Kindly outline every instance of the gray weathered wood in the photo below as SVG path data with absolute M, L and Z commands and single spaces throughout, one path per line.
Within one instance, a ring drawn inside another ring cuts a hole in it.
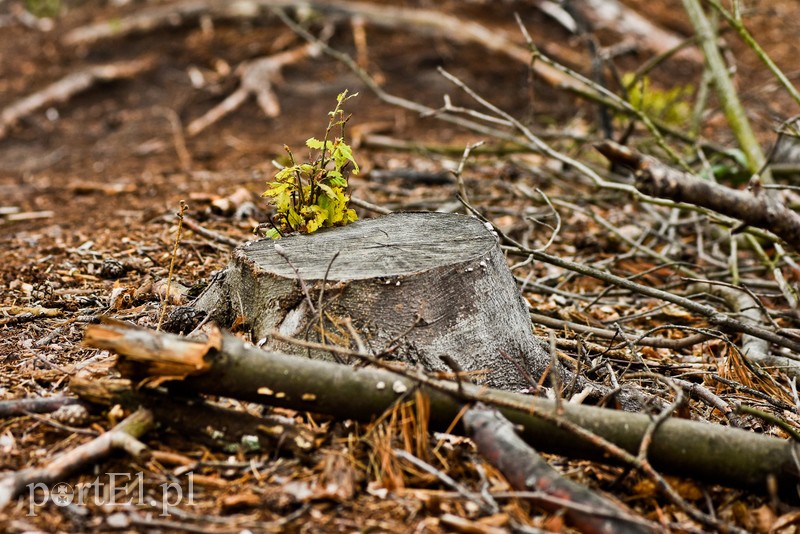
M 531 386 L 521 368 L 538 380 L 550 362 L 549 354 L 533 334 L 528 313 L 493 232 L 477 219 L 461 215 L 434 213 L 399 213 L 305 235 L 290 236 L 276 241 L 267 239 L 250 242 L 236 249 L 223 277 L 199 299 L 197 306 L 211 312 L 218 321 L 229 325 L 236 316 L 243 318 L 254 340 L 262 340 L 275 349 L 299 353 L 307 350 L 271 341 L 270 334 L 276 330 L 285 336 L 319 341 L 323 330 L 327 343 L 357 345 L 343 323 L 348 317 L 371 352 L 378 353 L 395 344 L 399 347 L 390 357 L 431 370 L 450 370 L 440 357 L 449 355 L 465 371 L 488 371 L 480 382 L 507 390 Z

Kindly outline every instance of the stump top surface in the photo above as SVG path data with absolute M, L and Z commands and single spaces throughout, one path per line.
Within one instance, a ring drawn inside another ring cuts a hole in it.
M 252 262 L 261 270 L 288 278 L 295 278 L 294 265 L 304 280 L 322 280 L 329 268 L 327 280 L 352 280 L 413 274 L 478 258 L 490 252 L 497 242 L 495 235 L 480 221 L 467 215 L 414 212 L 393 214 L 377 218 L 360 220 L 346 226 L 322 230 L 313 234 L 289 236 L 278 240 L 263 239 L 243 245 L 234 254 Z

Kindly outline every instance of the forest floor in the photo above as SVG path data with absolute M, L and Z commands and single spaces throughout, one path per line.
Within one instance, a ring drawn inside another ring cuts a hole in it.
M 0 129 L 0 400 L 53 396 L 68 391 L 70 377 L 114 375 L 114 355 L 81 346 L 85 327 L 103 314 L 151 327 L 157 322 L 173 253 L 181 200 L 191 221 L 238 243 L 254 238 L 253 229 L 272 215 L 262 194 L 286 145 L 303 154 L 306 138 L 322 136 L 337 95 L 346 89 L 360 95 L 349 103 L 349 132 L 362 173 L 350 179 L 353 197 L 389 210 L 463 210 L 452 174 L 466 145 L 487 139 L 484 151 L 470 158 L 462 175 L 472 204 L 506 233 L 534 249 L 547 243 L 557 222 L 540 189 L 560 214 L 561 228 L 547 252 L 607 269 L 651 286 L 685 289 L 687 275 L 662 261 L 682 262 L 708 278 L 729 276 L 729 235 L 713 231 L 705 218 L 642 204 L 618 192 L 602 190 L 543 156 L 512 149 L 497 140 L 382 102 L 344 65 L 324 55 L 288 64 L 273 81 L 281 113 L 268 119 L 251 96 L 241 107 L 192 136 L 185 129 L 237 88 L 236 70 L 243 62 L 302 45 L 303 40 L 271 14 L 249 17 L 204 17 L 153 30 L 78 44 L 68 43 L 71 30 L 99 21 L 120 21 L 157 3 L 145 2 L 63 1 L 58 17 L 36 21 L 21 15 L 21 2 L 0 1 L 0 111 L 68 75 L 96 65 L 143 60 L 134 74 L 94 85 L 62 101 L 53 101 Z M 371 427 L 281 410 L 277 412 L 327 433 L 323 447 L 304 458 L 285 451 L 220 451 L 164 429 L 142 437 L 158 455 L 143 463 L 119 454 L 64 481 L 74 486 L 111 473 L 141 473 L 149 497 L 190 470 L 196 474 L 194 501 L 161 518 L 159 506 L 126 507 L 33 505 L 39 496 L 22 495 L 0 512 L 0 524 L 5 532 L 69 532 L 118 530 L 234 532 L 244 531 L 491 531 L 513 527 L 569 531 L 559 513 L 546 513 L 524 499 L 505 499 L 500 512 L 488 516 L 434 477 L 396 459 L 385 461 L 386 443 L 397 446 L 403 434 L 393 416 Z M 441 66 L 496 105 L 532 127 L 559 150 L 603 170 L 607 165 L 591 144 L 602 139 L 595 106 L 532 75 L 529 66 L 483 46 L 406 28 L 363 26 L 340 17 L 329 45 L 357 57 L 388 93 L 438 109 L 449 94 L 454 105 L 481 108 L 436 71 Z M 681 337 L 680 326 L 702 328 L 709 322 L 675 306 L 609 290 L 603 282 L 517 257 L 508 257 L 527 301 L 543 315 L 612 332 L 616 323 L 633 333 L 676 323 L 662 335 Z M 789 383 L 776 371 L 769 380 L 745 368 L 735 350 L 741 336 L 733 335 L 682 349 L 634 347 L 633 368 L 645 361 L 651 371 L 698 380 L 726 400 L 764 402 L 701 376 L 713 372 L 794 404 Z M 420 1 L 401 4 L 453 15 L 509 34 L 518 46 L 526 47 L 512 14 L 518 13 L 542 51 L 589 75 L 592 61 L 585 40 L 571 34 L 529 1 Z M 0 419 L 0 474 L 40 465 L 109 428 L 121 415 L 99 410 L 81 425 L 66 425 L 36 413 Z M 615 496 L 643 517 L 676 530 L 705 530 L 640 475 L 620 468 L 552 456 L 553 464 L 572 479 Z M 761 143 L 768 150 L 778 124 L 797 113 L 797 105 L 731 31 L 727 33 L 726 58 L 736 65 L 734 81 Z M 721 520 L 751 531 L 792 531 L 793 510 L 762 494 L 670 478 L 685 499 Z M 796 81 L 800 3 L 748 1 L 747 26 L 792 81 Z M 184 227 L 172 279 L 189 290 L 169 305 L 183 303 L 227 263 L 232 246 Z M 742 250 L 739 268 L 742 279 L 766 282 L 752 286 L 784 328 L 795 328 L 797 303 L 785 303 L 774 276 L 777 268 L 792 288 L 800 275 L 791 263 L 765 268 L 753 252 Z M 441 441 L 440 469 L 476 489 L 484 480 L 497 491 L 508 487 L 501 474 L 476 456 L 460 437 Z M 689 110 L 703 72 L 703 61 L 671 58 L 651 72 L 655 91 L 689 86 L 681 101 Z M 685 38 L 694 34 L 680 2 L 625 1 L 654 24 Z M 736 144 L 713 96 L 698 123 L 701 136 L 725 147 Z M 617 73 L 631 72 L 654 55 L 645 49 L 614 58 Z M 684 416 L 726 425 L 722 415 L 694 401 Z M 626 42 L 626 36 L 607 28 L 595 34 L 603 48 Z M 745 428 L 782 437 L 787 434 L 771 424 L 748 418 Z M 657 150 L 639 125 L 631 138 L 643 150 Z M 742 189 L 748 180 L 732 172 L 729 185 Z M 610 347 L 619 341 L 590 336 L 587 342 Z M 576 345 L 558 345 L 566 359 L 574 357 Z M 626 362 L 614 355 L 610 363 L 624 374 Z M 574 339 L 578 334 L 566 326 L 557 336 Z M 360 218 L 379 214 L 357 206 Z M 617 136 L 627 121 L 614 117 Z M 342 477 L 322 488 L 321 478 Z M 797 414 L 781 414 L 797 426 Z

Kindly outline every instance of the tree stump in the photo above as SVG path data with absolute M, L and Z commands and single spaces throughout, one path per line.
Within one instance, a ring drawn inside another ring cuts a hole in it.
M 330 344 L 357 347 L 359 341 L 376 355 L 393 345 L 398 348 L 388 356 L 431 371 L 451 371 L 441 357 L 450 357 L 465 371 L 486 371 L 476 374 L 477 382 L 504 389 L 531 387 L 530 377 L 538 379 L 550 363 L 549 353 L 533 334 L 528 311 L 498 245 L 497 236 L 479 220 L 468 216 L 437 213 L 399 213 L 310 234 L 252 241 L 237 248 L 225 270 L 195 304 L 224 325 L 243 321 L 253 337 L 273 349 L 331 359 L 331 355 L 271 340 L 272 333 Z M 358 335 L 346 327 L 348 318 Z

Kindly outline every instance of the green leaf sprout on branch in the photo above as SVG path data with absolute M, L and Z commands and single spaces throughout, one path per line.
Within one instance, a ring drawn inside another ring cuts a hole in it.
M 272 228 L 265 234 L 275 239 L 292 232 L 311 233 L 323 227 L 341 226 L 357 220 L 356 212 L 348 207 L 349 200 L 347 175 L 358 174 L 359 170 L 351 148 L 345 141 L 345 127 L 350 117 L 344 115 L 343 104 L 358 93 L 349 95 L 347 90 L 337 96 L 337 103 L 334 109 L 328 113 L 329 121 L 323 140 L 311 138 L 306 141 L 307 148 L 318 151 L 318 156 L 310 163 L 297 163 L 289 146 L 283 146 L 288 155 L 289 165 L 278 171 L 262 196 L 267 197 L 276 210 L 271 222 Z M 338 126 L 339 134 L 331 139 L 332 133 Z

